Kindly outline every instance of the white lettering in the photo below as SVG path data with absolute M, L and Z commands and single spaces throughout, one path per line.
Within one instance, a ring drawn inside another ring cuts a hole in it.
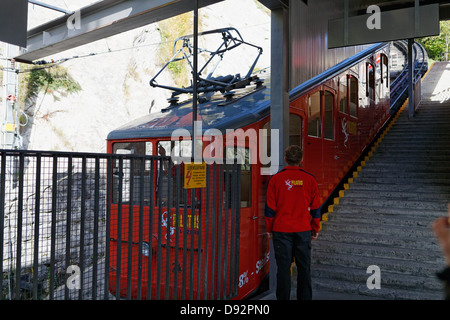
M 67 280 L 66 283 L 68 289 L 74 289 L 78 290 L 81 288 L 80 283 L 80 276 L 81 272 L 79 267 L 74 265 L 72 265 L 67 268 L 67 274 L 71 274 Z
M 375 29 L 381 29 L 381 11 L 379 6 L 375 5 L 372 5 L 367 8 L 367 12 L 368 14 L 370 13 L 372 14 L 367 20 L 366 24 L 368 29 L 372 30 Z
M 210 316 L 211 317 L 214 311 L 214 307 L 198 307 L 192 306 L 189 304 L 188 303 L 187 307 L 181 307 L 180 314 L 185 315 L 207 315 L 209 319 Z
M 366 273 L 371 274 L 372 274 L 367 280 L 367 288 L 371 290 L 376 289 L 381 289 L 381 272 L 379 267 L 375 265 L 372 265 L 368 267 Z
M 81 29 L 81 14 L 80 10 L 77 10 L 67 19 L 66 24 L 68 29 L 72 31 Z

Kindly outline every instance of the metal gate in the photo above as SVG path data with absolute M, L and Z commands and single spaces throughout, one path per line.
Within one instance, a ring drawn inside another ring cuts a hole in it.
M 237 295 L 239 258 L 240 166 L 237 162 L 231 164 L 204 164 L 193 169 L 184 163 L 175 163 L 168 157 L 126 155 L 0 150 L 0 250 L 2 282 L 0 300 L 23 299 L 103 300 L 108 299 L 228 299 Z M 191 178 L 196 174 L 197 188 L 190 188 L 185 177 Z

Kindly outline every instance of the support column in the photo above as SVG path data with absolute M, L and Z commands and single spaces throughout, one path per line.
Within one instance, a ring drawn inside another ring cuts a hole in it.
M 271 117 L 271 130 L 279 130 L 279 140 L 272 144 L 272 150 L 274 151 L 278 150 L 278 155 L 276 152 L 272 152 L 272 164 L 277 165 L 281 168 L 284 166 L 283 155 L 284 150 L 289 144 L 289 52 L 289 12 L 287 8 L 283 7 L 278 9 L 272 10 L 271 17 L 271 35 L 272 39 L 271 46 L 271 107 L 270 111 Z
M 271 118 L 270 122 L 271 130 L 279 130 L 279 141 L 274 141 L 273 137 L 278 136 L 272 131 L 271 135 L 272 139 L 271 144 L 271 170 L 273 175 L 284 166 L 284 161 L 283 157 L 284 149 L 289 145 L 289 9 L 284 6 L 271 11 L 271 103 L 270 114 Z M 269 291 L 276 292 L 276 280 L 277 268 L 273 246 L 273 242 L 270 240 L 270 256 Z
M 10 95 L 16 96 L 16 74 L 13 69 L 15 68 L 15 64 L 9 60 L 4 62 L 3 81 L 2 95 L 3 101 L 1 105 L 0 118 L 0 136 L 1 142 L 0 149 L 16 149 L 20 146 L 18 133 L 18 129 L 16 121 L 16 104 L 14 100 L 9 100 L 6 98 Z M 8 44 L 4 44 L 5 49 L 4 54 L 9 58 L 14 56 L 18 51 L 18 47 Z
M 415 39 L 412 38 L 408 39 L 408 96 L 409 100 L 408 109 L 408 115 L 411 120 L 414 116 L 415 111 L 414 102 L 414 69 L 413 48 L 414 40 Z

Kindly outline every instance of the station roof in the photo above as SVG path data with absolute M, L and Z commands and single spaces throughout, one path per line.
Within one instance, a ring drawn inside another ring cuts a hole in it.
M 28 30 L 27 41 L 27 47 L 21 51 L 16 60 L 24 62 L 30 62 L 44 57 L 126 31 L 172 17 L 190 11 L 194 10 L 195 1 L 189 0 L 155 0 L 151 1 L 141 0 L 103 0 L 79 9 L 83 22 L 82 27 L 76 30 L 68 31 L 67 22 L 69 15 L 65 14 L 53 20 Z M 378 5 L 382 11 L 414 7 L 415 0 L 391 0 L 387 1 L 373 0 L 348 0 L 349 6 L 349 16 L 356 16 L 365 14 L 369 5 Z M 420 0 L 419 5 L 439 4 L 439 20 L 450 20 L 450 1 Z M 270 9 L 278 8 L 289 4 L 289 0 L 260 0 L 258 1 Z M 224 0 L 199 0 L 199 8 L 207 6 Z M 301 1 L 307 5 L 309 0 L 292 0 Z M 343 9 L 345 1 L 341 0 Z
M 349 0 L 349 15 L 358 15 L 365 14 L 367 9 L 371 5 L 378 5 L 382 11 L 386 11 L 405 8 L 414 7 L 416 1 L 412 0 L 353 0 Z M 419 1 L 420 6 L 432 4 L 439 4 L 440 14 L 440 20 L 450 20 L 450 1 L 422 0 Z M 263 4 L 270 9 L 275 9 L 283 6 L 283 5 L 287 6 L 289 2 L 288 0 L 258 0 Z M 308 2 L 308 0 L 302 0 L 306 5 Z M 344 1 L 341 1 L 344 7 Z M 310 2 L 314 0 L 309 0 Z
M 68 29 L 68 20 L 72 15 L 65 14 L 43 24 L 28 30 L 27 39 L 27 48 L 22 49 L 16 60 L 22 62 L 29 62 L 82 45 L 127 31 L 194 10 L 195 2 L 191 0 L 102 0 L 76 10 L 80 15 L 81 23 L 79 28 Z M 198 0 L 199 9 L 224 0 Z

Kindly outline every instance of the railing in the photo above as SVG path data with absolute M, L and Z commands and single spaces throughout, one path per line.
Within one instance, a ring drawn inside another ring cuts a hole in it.
M 237 295 L 240 195 L 240 164 L 208 164 L 201 173 L 204 187 L 193 189 L 184 188 L 184 164 L 174 164 L 168 157 L 0 150 L 0 273 L 2 277 L 0 300 L 15 299 L 48 300 L 161 299 L 226 299 Z
M 403 70 L 396 78 L 391 84 L 391 92 L 390 96 L 391 104 L 391 114 L 396 112 L 400 107 L 406 98 L 408 94 L 408 65 L 406 64 Z M 420 90 L 420 78 L 424 75 L 428 68 L 428 57 L 425 49 L 420 44 L 415 42 L 413 47 L 414 51 L 414 73 L 413 80 L 414 86 Z M 397 41 L 399 47 L 403 49 L 407 56 L 407 46 L 404 41 Z M 415 100 L 416 102 L 420 100 Z M 415 107 L 417 108 L 417 104 Z

